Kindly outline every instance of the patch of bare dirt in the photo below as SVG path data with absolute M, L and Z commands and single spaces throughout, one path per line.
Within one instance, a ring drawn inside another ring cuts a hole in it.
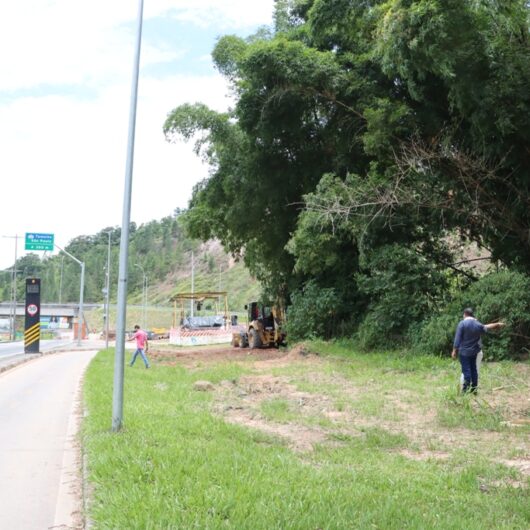
M 329 369 L 329 362 L 316 355 L 303 343 L 288 352 L 275 349 L 252 350 L 222 346 L 151 351 L 150 355 L 155 362 L 167 365 L 184 365 L 191 370 L 212 363 L 232 362 L 241 363 L 255 372 L 251 375 L 242 376 L 236 381 L 225 381 L 213 386 L 214 410 L 228 422 L 249 427 L 282 438 L 295 451 L 310 451 L 317 443 L 333 444 L 338 435 L 354 437 L 363 435 L 363 428 L 375 427 L 393 433 L 403 433 L 414 443 L 417 450 L 402 449 L 398 452 L 413 460 L 444 460 L 450 457 L 454 448 L 466 445 L 478 451 L 499 448 L 496 460 L 519 471 L 525 477 L 529 475 L 530 461 L 526 456 L 530 450 L 528 442 L 517 441 L 514 425 L 526 426 L 530 415 L 530 399 L 528 393 L 512 388 L 513 384 L 521 384 L 530 373 L 528 366 L 521 366 L 520 380 L 492 390 L 487 394 L 487 402 L 494 410 L 502 410 L 511 431 L 492 431 L 461 428 L 445 428 L 439 425 L 436 403 L 431 405 L 415 392 L 401 388 L 386 388 L 382 390 L 379 411 L 370 414 L 362 400 L 376 382 L 366 381 L 361 385 Z M 262 412 L 264 402 L 278 400 L 288 404 L 290 416 L 283 421 L 275 421 Z M 508 458 L 509 450 L 517 443 L 522 444 L 523 457 L 518 460 Z M 292 366 L 302 367 L 303 371 L 290 375 L 274 375 L 275 371 Z
M 509 487 L 518 489 L 522 489 L 526 488 L 526 486 L 525 482 L 518 480 L 517 480 L 510 478 L 505 478 L 502 480 L 498 480 L 492 481 L 491 485 L 494 487 L 504 487 L 508 486 Z
M 238 348 L 227 345 L 196 347 L 171 348 L 167 346 L 154 344 L 149 351 L 149 358 L 159 364 L 170 366 L 183 365 L 187 367 L 194 367 L 210 363 L 235 362 L 253 363 L 253 368 L 258 370 L 285 367 L 299 361 L 310 363 L 320 362 L 319 357 L 308 350 L 305 345 L 299 345 L 287 351 L 274 348 L 257 349 L 253 350 L 246 348 Z
M 175 349 L 153 346 L 149 353 L 150 359 L 159 364 L 170 366 L 183 365 L 187 367 L 192 367 L 211 363 L 232 362 L 246 362 L 255 360 L 259 361 L 280 359 L 288 355 L 284 352 L 274 348 L 255 350 L 245 349 L 222 345 L 223 346 L 201 347 L 186 347 Z
M 501 460 L 500 462 L 507 466 L 515 469 L 521 473 L 522 475 L 530 477 L 530 460 L 526 459 L 509 459 L 505 460 Z
M 242 376 L 237 382 L 223 381 L 218 387 L 217 391 L 216 410 L 226 421 L 237 424 L 257 429 L 266 433 L 278 436 L 286 440 L 290 447 L 298 451 L 311 451 L 314 445 L 325 441 L 329 434 L 327 430 L 317 425 L 307 425 L 299 421 L 277 422 L 266 418 L 261 411 L 261 406 L 265 401 L 274 400 L 281 400 L 287 402 L 294 415 L 305 418 L 319 416 L 333 410 L 333 402 L 329 396 L 301 391 L 293 384 L 288 376 L 274 376 L 270 374 Z
M 224 390 L 222 397 L 223 401 L 235 401 L 239 406 L 243 405 L 247 408 L 256 408 L 264 401 L 272 399 L 283 399 L 295 405 L 296 409 L 303 409 L 307 416 L 308 412 L 325 411 L 331 407 L 331 400 L 328 396 L 299 391 L 295 385 L 291 384 L 289 378 L 285 376 L 274 376 L 266 374 L 259 375 L 245 376 L 241 377 L 237 383 L 223 382 L 222 386 Z
M 312 451 L 315 445 L 324 442 L 328 435 L 322 430 L 314 428 L 310 428 L 295 424 L 285 424 L 269 422 L 259 416 L 255 416 L 251 410 L 242 408 L 235 408 L 224 411 L 224 419 L 231 423 L 253 428 L 266 433 L 277 436 L 287 441 L 288 445 L 294 450 L 303 452 Z
M 296 355 L 295 360 L 311 359 L 315 366 L 305 373 L 302 380 L 289 376 L 276 376 L 266 372 L 266 367 L 278 367 L 276 360 L 254 363 L 254 367 L 260 367 L 260 374 L 244 376 L 237 381 L 225 381 L 216 387 L 216 411 L 228 421 L 284 437 L 295 450 L 310 450 L 310 445 L 332 439 L 332 435 L 337 433 L 358 436 L 365 427 L 376 427 L 392 433 L 403 433 L 419 447 L 419 451 L 403 451 L 404 455 L 414 460 L 445 459 L 449 453 L 445 451 L 435 451 L 428 449 L 433 441 L 451 448 L 465 443 L 490 444 L 502 447 L 506 434 L 497 432 L 462 429 L 442 429 L 437 425 L 437 410 L 426 409 L 410 391 L 405 390 L 385 391 L 384 398 L 386 408 L 392 411 L 393 419 L 383 419 L 381 415 L 366 415 L 356 405 L 356 399 L 362 397 L 363 390 L 339 374 L 326 374 L 321 369 L 318 357 Z M 266 419 L 261 412 L 261 405 L 266 401 L 276 399 L 288 402 L 296 418 L 286 423 L 279 423 Z M 307 425 L 309 419 L 329 420 L 324 426 Z M 311 385 L 316 391 L 301 391 L 298 387 L 301 383 Z M 325 387 L 322 393 L 318 391 L 318 387 Z M 347 404 L 338 408 L 340 402 Z M 333 396 L 329 394 L 331 387 Z

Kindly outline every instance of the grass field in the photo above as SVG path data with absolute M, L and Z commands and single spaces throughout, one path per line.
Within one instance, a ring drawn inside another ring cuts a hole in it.
M 151 353 L 153 368 L 146 371 L 141 364 L 126 368 L 124 428 L 120 434 L 110 434 L 113 351 L 102 351 L 89 367 L 85 385 L 86 415 L 83 430 L 92 494 L 90 516 L 96 529 L 175 529 L 179 528 L 290 529 L 464 529 L 528 529 L 530 525 L 530 364 L 499 363 L 483 366 L 478 399 L 457 395 L 458 368 L 451 360 L 432 357 L 409 357 L 400 353 L 356 354 L 348 344 L 310 343 L 289 353 L 266 350 L 249 356 L 248 350 L 215 350 Z M 194 388 L 197 381 L 208 381 L 205 392 Z

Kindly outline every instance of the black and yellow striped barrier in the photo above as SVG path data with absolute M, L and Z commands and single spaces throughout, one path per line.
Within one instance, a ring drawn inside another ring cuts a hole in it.
M 26 352 L 33 344 L 37 343 L 36 351 L 40 351 L 39 350 L 38 344 L 40 340 L 40 321 L 39 321 L 24 332 L 24 346 Z

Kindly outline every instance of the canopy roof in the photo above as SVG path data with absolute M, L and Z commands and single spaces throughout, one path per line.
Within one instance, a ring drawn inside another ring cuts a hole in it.
M 216 299 L 221 296 L 226 297 L 228 293 L 225 291 L 205 291 L 203 292 L 199 292 L 189 293 L 191 292 L 183 293 L 179 293 L 170 298 L 170 301 L 176 301 L 174 302 L 189 300 L 194 300 L 201 301 L 207 299 Z

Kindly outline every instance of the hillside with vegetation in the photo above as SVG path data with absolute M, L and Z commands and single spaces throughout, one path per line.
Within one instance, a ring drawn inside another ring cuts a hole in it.
M 136 321 L 140 321 L 144 270 L 147 277 L 147 299 L 148 311 L 159 326 L 169 325 L 172 304 L 169 299 L 179 292 L 191 292 L 191 255 L 194 254 L 194 279 L 195 291 L 227 291 L 229 311 L 241 311 L 245 303 L 259 295 L 261 286 L 249 273 L 242 261 L 238 261 L 224 251 L 221 245 L 215 241 L 202 242 L 188 236 L 182 212 L 176 211 L 174 215 L 140 225 L 131 224 L 130 235 L 128 298 L 131 316 Z M 111 245 L 110 290 L 110 304 L 116 304 L 120 238 L 121 228 L 111 227 L 104 229 L 93 235 L 77 237 L 70 242 L 65 250 L 86 264 L 85 283 L 85 302 L 103 304 L 106 273 L 109 232 Z M 38 255 L 32 252 L 18 259 L 16 265 L 18 271 L 17 300 L 24 300 L 24 283 L 22 279 L 28 277 L 39 277 L 42 281 L 42 303 L 70 302 L 75 303 L 79 302 L 80 266 L 62 253 L 55 255 Z M 11 298 L 11 277 L 6 274 L 0 277 L 0 300 L 8 302 Z M 103 313 L 102 308 L 88 315 L 89 325 L 98 328 Z M 114 319 L 111 310 L 111 326 Z

